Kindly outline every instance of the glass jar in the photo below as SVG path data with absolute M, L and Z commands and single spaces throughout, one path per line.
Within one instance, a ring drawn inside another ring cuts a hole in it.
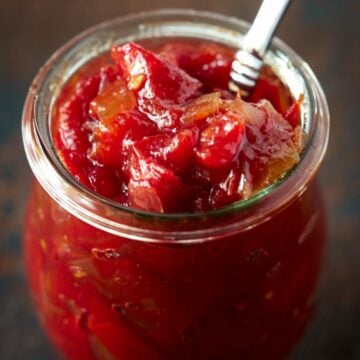
M 82 66 L 108 50 L 114 44 L 131 41 L 183 38 L 211 40 L 237 48 L 249 25 L 240 20 L 204 12 L 177 9 L 148 12 L 109 21 L 92 28 L 71 40 L 56 52 L 40 70 L 29 90 L 23 113 L 23 139 L 28 160 L 35 176 L 27 209 L 24 235 L 26 268 L 31 290 L 39 316 L 53 343 L 69 359 L 279 359 L 286 356 L 298 340 L 313 310 L 313 295 L 319 272 L 325 236 L 324 211 L 320 191 L 314 178 L 326 150 L 329 128 L 328 108 L 321 87 L 308 65 L 278 39 L 274 40 L 265 61 L 287 85 L 295 98 L 304 95 L 301 113 L 303 127 L 309 137 L 299 165 L 287 175 L 249 200 L 236 203 L 219 210 L 201 214 L 158 214 L 127 208 L 91 192 L 70 176 L 57 157 L 52 144 L 50 131 L 52 108 L 64 84 Z

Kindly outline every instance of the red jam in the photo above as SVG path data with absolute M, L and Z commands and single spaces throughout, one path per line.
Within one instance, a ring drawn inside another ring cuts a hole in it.
M 301 148 L 301 130 L 299 122 L 299 102 L 293 102 L 288 90 L 272 72 L 269 68 L 265 68 L 257 85 L 246 101 L 228 91 L 229 74 L 233 53 L 230 49 L 216 44 L 202 43 L 186 43 L 178 41 L 159 46 L 155 53 L 133 43 L 113 47 L 111 54 L 114 63 L 95 70 L 93 75 L 73 79 L 64 90 L 57 104 L 53 128 L 55 143 L 59 155 L 73 176 L 94 191 L 128 206 L 158 212 L 195 212 L 215 209 L 249 197 L 278 179 L 298 162 Z
M 324 223 L 321 199 L 315 182 L 286 207 L 277 209 L 266 221 L 239 233 L 224 234 L 216 240 L 189 244 L 161 241 L 156 244 L 113 235 L 83 222 L 63 208 L 35 182 L 30 198 L 25 227 L 25 248 L 27 272 L 34 299 L 42 322 L 54 344 L 68 359 L 175 360 L 201 360 L 238 359 L 273 360 L 285 358 L 298 340 L 313 311 L 313 294 L 318 276 L 324 237 Z M 101 58 L 77 73 L 63 90 L 55 107 L 53 137 L 59 155 L 72 175 L 88 188 L 104 196 L 133 207 L 160 212 L 190 211 L 195 212 L 215 209 L 250 196 L 278 179 L 298 161 L 301 148 L 301 132 L 299 126 L 299 102 L 293 102 L 287 87 L 266 67 L 255 89 L 248 99 L 243 100 L 227 91 L 232 50 L 217 44 L 175 41 L 156 47 L 157 55 L 133 44 L 114 47 L 112 51 L 113 64 Z

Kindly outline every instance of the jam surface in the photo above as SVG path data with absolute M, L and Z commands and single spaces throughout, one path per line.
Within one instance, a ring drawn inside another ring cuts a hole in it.
M 58 154 L 71 174 L 88 188 L 123 205 L 156 212 L 196 212 L 216 209 L 237 201 L 250 198 L 253 194 L 276 181 L 298 162 L 302 144 L 302 132 L 299 122 L 299 108 L 301 100 L 294 101 L 285 85 L 276 77 L 270 68 L 265 67 L 256 87 L 248 97 L 243 99 L 227 90 L 233 51 L 225 46 L 207 42 L 187 42 L 174 40 L 149 51 L 134 42 L 112 47 L 110 64 L 93 66 L 91 75 L 76 74 L 65 87 L 56 105 L 53 118 L 53 135 Z

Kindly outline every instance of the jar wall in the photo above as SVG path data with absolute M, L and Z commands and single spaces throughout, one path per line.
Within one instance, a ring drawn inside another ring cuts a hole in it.
M 319 187 L 315 181 L 298 199 L 265 222 L 245 232 L 230 236 L 224 233 L 221 239 L 195 244 L 153 244 L 112 235 L 86 224 L 63 209 L 34 181 L 27 212 L 25 228 L 25 245 L 26 267 L 31 289 L 41 320 L 54 344 L 70 359 L 101 359 L 105 358 L 138 359 L 276 359 L 285 357 L 298 340 L 313 310 L 313 294 L 318 276 L 325 237 L 324 212 Z

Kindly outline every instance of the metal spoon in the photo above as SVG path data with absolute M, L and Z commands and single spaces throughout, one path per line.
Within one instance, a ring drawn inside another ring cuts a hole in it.
M 244 38 L 242 48 L 236 52 L 234 60 L 232 64 L 232 70 L 230 74 L 231 81 L 229 83 L 229 90 L 236 92 L 240 91 L 244 94 L 248 94 L 255 85 L 259 75 L 263 63 L 263 59 L 275 32 L 291 0 L 263 0 L 259 10 L 252 25 Z

